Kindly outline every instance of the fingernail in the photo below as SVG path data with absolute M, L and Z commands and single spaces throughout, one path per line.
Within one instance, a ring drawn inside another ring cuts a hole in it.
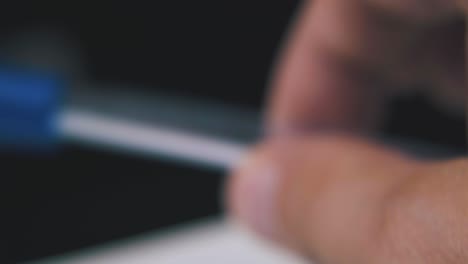
M 278 227 L 277 198 L 280 177 L 280 173 L 271 160 L 249 160 L 238 168 L 234 177 L 237 177 L 234 196 L 234 209 L 237 216 L 243 222 L 260 234 L 270 239 L 274 239 L 278 234 Z

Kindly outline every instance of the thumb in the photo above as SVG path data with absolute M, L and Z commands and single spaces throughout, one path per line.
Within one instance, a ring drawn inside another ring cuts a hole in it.
M 268 142 L 256 148 L 246 163 L 234 172 L 229 186 L 228 201 L 233 214 L 263 236 L 293 249 L 320 263 L 383 263 L 413 263 L 439 263 L 433 252 L 445 252 L 441 256 L 455 254 L 458 247 L 447 245 L 459 240 L 448 234 L 456 234 L 457 230 L 448 229 L 465 226 L 468 201 L 466 194 L 463 199 L 455 193 L 467 193 L 466 161 L 432 164 L 408 158 L 397 152 L 355 139 L 335 137 L 315 137 Z M 425 254 L 431 256 L 431 261 L 425 261 Z M 460 228 L 460 234 L 468 228 Z M 457 203 L 461 210 L 456 210 Z M 458 221 L 460 225 L 452 225 Z

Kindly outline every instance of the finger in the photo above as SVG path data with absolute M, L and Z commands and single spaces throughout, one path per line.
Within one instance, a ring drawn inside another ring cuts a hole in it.
M 364 0 L 367 2 L 382 10 L 394 15 L 410 21 L 423 22 L 442 20 L 452 15 L 459 13 L 462 8 L 462 2 L 466 0 Z
M 365 1 L 319 0 L 306 2 L 299 15 L 283 54 L 280 58 L 272 82 L 272 92 L 270 100 L 270 107 L 267 114 L 267 129 L 275 133 L 290 130 L 301 130 L 320 127 L 359 130 L 366 130 L 378 127 L 387 97 L 392 94 L 384 88 L 395 83 L 388 83 L 384 75 L 388 74 L 394 82 L 409 85 L 426 75 L 423 68 L 412 62 L 418 59 L 415 53 L 414 37 L 421 34 L 421 23 L 447 19 L 458 11 L 452 1 L 431 1 L 432 5 L 422 5 L 428 1 L 400 1 L 372 0 Z M 402 61 L 406 67 L 404 71 L 400 70 Z M 418 52 L 421 56 L 425 56 L 425 52 Z
M 239 219 L 264 236 L 298 251 L 319 263 L 383 263 L 436 263 L 463 263 L 449 260 L 462 256 L 465 240 L 468 198 L 465 191 L 468 186 L 468 166 L 466 161 L 432 164 L 412 160 L 393 151 L 352 139 L 333 137 L 311 139 L 300 139 L 261 146 L 254 153 L 249 162 L 235 173 L 231 182 L 229 199 L 232 211 Z M 443 258 L 449 258 L 444 262 L 431 262 Z
M 458 21 L 454 21 L 446 25 L 434 28 L 421 39 L 421 43 L 425 43 L 424 54 L 421 58 L 420 63 L 423 67 L 427 69 L 427 93 L 437 106 L 441 106 L 441 109 L 453 114 L 463 113 L 465 107 L 467 95 L 466 70 L 466 58 L 464 56 L 467 50 L 466 33 L 467 28 L 462 18 Z

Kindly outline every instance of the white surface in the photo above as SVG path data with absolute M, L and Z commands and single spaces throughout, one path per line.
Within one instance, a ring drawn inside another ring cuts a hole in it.
M 198 225 L 191 228 L 161 237 L 157 235 L 147 237 L 137 241 L 107 248 L 107 249 L 96 250 L 54 260 L 48 260 L 41 263 L 58 264 L 62 263 L 77 264 L 150 264 L 154 263 L 161 264 L 273 264 L 305 264 L 306 262 L 281 249 L 275 247 L 256 238 L 246 231 L 239 227 L 229 223 L 220 221 Z
M 59 125 L 61 132 L 66 138 L 91 143 L 152 155 L 160 155 L 200 163 L 211 166 L 223 168 L 228 168 L 236 164 L 243 155 L 245 147 L 239 144 L 182 131 L 154 125 L 141 124 L 136 122 L 93 113 L 89 113 L 72 109 L 69 109 L 63 113 L 59 119 Z

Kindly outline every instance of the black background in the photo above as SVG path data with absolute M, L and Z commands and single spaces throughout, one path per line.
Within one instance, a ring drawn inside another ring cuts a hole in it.
M 43 27 L 54 27 L 73 37 L 83 49 L 86 73 L 91 80 L 129 83 L 149 87 L 164 87 L 164 92 L 197 97 L 206 97 L 243 106 L 261 108 L 266 82 L 272 61 L 298 1 L 263 0 L 249 1 L 185 1 L 10 1 L 3 3 L 0 12 L 0 34 L 3 39 L 19 31 Z M 0 255 L 0 262 L 5 263 L 51 255 L 197 218 L 220 213 L 219 190 L 223 182 L 221 172 L 135 158 L 123 155 L 100 152 L 77 146 L 67 146 L 59 156 L 50 156 L 1 154 L 2 206 L 0 248 L 7 250 Z M 463 118 L 451 118 L 431 107 L 422 98 L 411 98 L 395 102 L 395 111 L 386 126 L 387 133 L 397 136 L 414 137 L 451 147 L 464 148 L 466 144 Z

